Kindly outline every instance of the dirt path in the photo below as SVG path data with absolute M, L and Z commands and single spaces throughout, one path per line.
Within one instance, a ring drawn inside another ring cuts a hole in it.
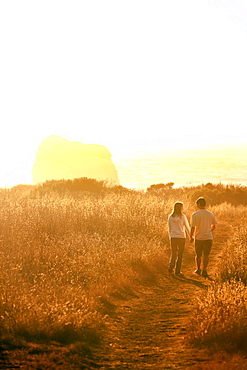
M 122 306 L 122 317 L 121 328 L 115 341 L 107 344 L 108 357 L 103 350 L 100 365 L 102 369 L 178 369 L 187 368 L 199 361 L 207 361 L 207 357 L 202 351 L 194 353 L 191 349 L 186 346 L 185 336 L 187 319 L 193 307 L 191 300 L 191 296 L 200 290 L 204 288 L 204 284 L 190 277 L 184 279 L 180 279 L 173 277 L 167 277 L 159 286 L 143 289 L 138 299 L 133 302 L 128 306 Z
M 189 369 L 199 364 L 210 362 L 210 354 L 205 350 L 193 349 L 187 341 L 187 326 L 189 318 L 194 308 L 196 297 L 200 292 L 207 288 L 211 281 L 195 275 L 194 249 L 193 245 L 187 245 L 182 268 L 184 278 L 179 278 L 165 271 L 163 277 L 154 285 L 142 287 L 138 293 L 138 297 L 132 299 L 128 303 L 118 307 L 115 337 L 102 348 L 96 362 L 101 369 L 152 369 L 156 370 L 163 369 Z M 226 241 L 227 236 L 225 225 L 220 224 L 215 237 L 214 249 L 211 256 L 209 272 L 214 277 L 214 267 L 219 259 L 221 247 Z M 168 250 L 166 256 L 167 264 L 169 256 Z

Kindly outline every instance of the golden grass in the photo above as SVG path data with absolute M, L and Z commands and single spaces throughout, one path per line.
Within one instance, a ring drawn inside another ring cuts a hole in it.
M 195 210 L 195 205 L 186 194 L 184 189 L 179 199 L 171 192 L 166 195 L 140 192 L 105 192 L 101 194 L 81 193 L 60 195 L 54 192 L 42 194 L 19 189 L 14 192 L 0 191 L 0 331 L 1 339 L 12 341 L 22 337 L 28 341 L 54 341 L 67 344 L 79 341 L 97 345 L 107 329 L 109 312 L 115 308 L 110 305 L 110 295 L 120 296 L 131 294 L 138 284 L 151 284 L 156 282 L 157 274 L 164 271 L 167 267 L 164 262 L 164 249 L 169 247 L 167 228 L 167 218 L 172 209 L 174 201 L 181 200 L 185 205 L 185 212 L 189 217 Z M 191 322 L 190 335 L 191 340 L 207 343 L 238 343 L 247 339 L 246 314 L 246 232 L 243 225 L 239 225 L 239 231 L 225 248 L 218 271 L 218 282 L 212 285 L 208 291 L 203 293 Z M 247 207 L 223 203 L 212 208 L 218 219 L 222 219 L 230 225 L 233 220 L 244 219 Z
M 13 197 L 10 192 L 2 192 L 0 198 L 0 266 L 1 270 L 0 291 L 0 325 L 2 338 L 10 336 L 26 338 L 28 340 L 55 340 L 64 343 L 82 340 L 98 342 L 107 322 L 105 315 L 106 311 L 104 305 L 109 295 L 118 292 L 128 292 L 130 286 L 155 278 L 154 270 L 164 268 L 162 253 L 168 242 L 166 227 L 167 216 L 172 207 L 172 201 L 161 200 L 154 196 L 136 192 L 123 194 L 108 193 L 100 196 L 91 194 L 73 197 L 69 195 L 61 197 L 53 193 L 40 196 Z
M 225 348 L 230 347 L 228 348 L 242 349 L 246 348 L 247 332 L 247 324 L 246 320 L 247 316 L 247 288 L 243 283 L 232 280 L 233 281 L 222 283 L 216 283 L 209 287 L 205 295 L 198 300 L 196 311 L 191 321 L 190 328 L 190 335 L 193 340 L 201 342 L 205 344 L 219 344 Z
M 190 338 L 196 342 L 218 346 L 224 348 L 247 349 L 247 265 L 247 230 L 244 223 L 246 212 L 246 207 L 242 206 L 236 207 L 225 203 L 213 208 L 218 217 L 235 223 L 234 232 L 233 236 L 228 240 L 221 253 L 221 260 L 217 267 L 216 274 L 216 282 L 211 285 L 206 292 L 203 292 L 199 298 L 194 316 L 191 318 L 190 329 Z M 228 225 L 230 229 L 230 222 Z
M 235 232 L 233 237 L 228 241 L 227 245 L 224 249 L 222 255 L 221 262 L 218 267 L 218 277 L 220 281 L 230 281 L 232 279 L 243 282 L 246 286 L 247 282 L 247 230 L 245 225 L 239 225 L 238 229 Z

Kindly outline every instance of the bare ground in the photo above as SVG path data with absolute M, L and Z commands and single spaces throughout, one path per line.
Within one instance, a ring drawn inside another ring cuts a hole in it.
M 184 277 L 180 278 L 168 273 L 167 269 L 158 277 L 150 276 L 147 270 L 143 280 L 145 282 L 135 291 L 124 297 L 118 296 L 102 301 L 102 305 L 108 314 L 109 332 L 104 342 L 92 349 L 87 349 L 84 345 L 62 346 L 55 343 L 51 345 L 31 344 L 25 348 L 10 348 L 6 345 L 0 348 L 2 354 L 0 362 L 0 369 L 78 369 L 132 369 L 151 369 L 155 370 L 168 369 L 191 369 L 195 370 L 206 369 L 247 369 L 247 361 L 244 357 L 227 353 L 215 354 L 204 348 L 193 347 L 188 340 L 188 321 L 193 313 L 196 297 L 204 291 L 212 281 L 195 275 L 194 249 L 192 245 L 187 245 L 184 257 L 182 269 Z M 209 267 L 209 273 L 214 279 L 215 267 L 220 258 L 221 248 L 229 235 L 227 225 L 222 223 L 218 225 Z M 169 257 L 169 249 L 163 255 L 167 266 Z

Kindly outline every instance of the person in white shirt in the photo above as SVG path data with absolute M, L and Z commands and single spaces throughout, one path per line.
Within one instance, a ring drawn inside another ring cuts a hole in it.
M 173 208 L 173 212 L 169 215 L 168 220 L 168 229 L 170 240 L 171 251 L 171 255 L 169 265 L 169 273 L 172 273 L 175 266 L 175 274 L 182 277 L 181 269 L 182 259 L 185 247 L 186 237 L 186 233 L 189 237 L 190 233 L 190 228 L 188 220 L 186 216 L 182 213 L 183 209 L 183 202 L 176 202 Z
M 191 222 L 191 226 L 190 241 L 194 243 L 194 232 L 195 234 L 195 241 L 196 263 L 197 268 L 195 271 L 196 274 L 201 275 L 206 278 L 209 277 L 207 272 L 207 268 L 209 260 L 209 254 L 210 254 L 213 242 L 213 231 L 217 222 L 214 214 L 206 209 L 206 201 L 204 197 L 199 197 L 196 202 L 198 210 L 192 214 Z M 203 269 L 201 272 L 201 267 L 202 255 L 203 257 Z

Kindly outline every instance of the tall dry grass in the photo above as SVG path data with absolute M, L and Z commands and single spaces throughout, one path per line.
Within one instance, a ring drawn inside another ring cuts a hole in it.
M 247 289 L 244 283 L 234 280 L 222 283 L 215 283 L 211 285 L 205 295 L 198 299 L 196 310 L 190 321 L 190 336 L 193 341 L 211 345 L 214 344 L 225 348 L 246 349 L 247 337 Z
M 0 333 L 2 339 L 24 338 L 28 340 L 55 340 L 65 344 L 75 341 L 85 341 L 89 343 L 98 343 L 108 326 L 107 314 L 111 308 L 108 298 L 112 295 L 124 296 L 131 293 L 137 284 L 155 284 L 157 275 L 168 267 L 164 263 L 164 249 L 169 247 L 167 228 L 167 218 L 172 209 L 174 201 L 181 200 L 185 205 L 185 212 L 189 219 L 196 206 L 186 194 L 186 189 L 173 193 L 172 188 L 161 194 L 130 191 L 103 191 L 99 193 L 85 192 L 33 192 L 30 188 L 0 191 Z M 246 234 L 244 226 L 237 220 L 245 220 L 246 207 L 223 203 L 211 208 L 221 223 L 222 219 L 227 226 L 238 224 L 234 237 L 226 246 L 218 270 L 218 281 L 207 292 L 203 292 L 194 315 L 190 332 L 192 339 L 207 342 L 225 342 L 232 338 L 237 342 L 245 338 L 246 302 L 246 254 Z
M 153 195 L 140 192 L 129 192 L 118 194 L 109 192 L 102 194 L 59 195 L 55 193 L 42 195 L 26 193 L 23 197 L 4 190 L 0 194 L 0 329 L 2 338 L 20 337 L 29 340 L 54 340 L 67 343 L 78 340 L 98 342 L 107 324 L 105 304 L 109 295 L 117 292 L 128 293 L 135 284 L 151 281 L 158 270 L 164 269 L 164 249 L 169 242 L 166 227 L 167 216 L 172 207 L 173 199 L 164 199 Z
M 197 342 L 220 346 L 226 348 L 247 349 L 247 248 L 247 228 L 245 224 L 245 218 L 247 208 L 243 206 L 233 206 L 225 203 L 213 208 L 213 211 L 217 214 L 220 219 L 227 221 L 226 225 L 230 228 L 233 224 L 234 233 L 223 248 L 220 261 L 217 267 L 216 276 L 216 281 L 211 285 L 207 291 L 202 293 L 198 300 L 194 316 L 192 317 L 190 325 L 190 336 L 192 340 Z

